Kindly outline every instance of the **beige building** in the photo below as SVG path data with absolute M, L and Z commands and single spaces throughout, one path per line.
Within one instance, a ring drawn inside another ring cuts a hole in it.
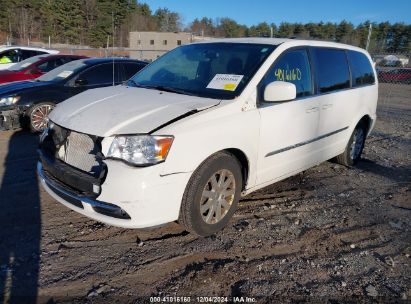
M 149 60 L 151 61 L 156 59 L 165 53 L 175 48 L 176 47 L 194 42 L 213 39 L 212 37 L 196 36 L 191 33 L 183 32 L 130 32 L 129 47 L 130 58 L 142 60 Z
M 154 60 L 162 55 L 166 52 L 180 45 L 188 44 L 193 42 L 193 36 L 191 33 L 179 32 L 176 33 L 172 32 L 130 32 L 129 46 L 130 50 L 130 58 L 140 59 L 147 60 Z

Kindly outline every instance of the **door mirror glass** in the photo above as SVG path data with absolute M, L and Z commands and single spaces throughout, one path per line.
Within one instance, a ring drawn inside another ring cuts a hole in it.
M 87 80 L 83 79 L 78 79 L 76 80 L 75 81 L 75 86 L 80 87 L 78 86 L 83 86 L 87 85 L 88 81 L 87 83 Z
M 296 88 L 295 84 L 289 82 L 281 81 L 275 81 L 266 85 L 264 92 L 264 101 L 269 102 L 281 102 L 288 101 L 292 100 L 296 98 Z

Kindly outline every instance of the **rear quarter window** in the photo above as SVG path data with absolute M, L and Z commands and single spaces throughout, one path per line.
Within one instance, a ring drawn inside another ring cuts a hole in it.
M 133 76 L 142 69 L 145 65 L 137 63 L 123 63 L 124 68 L 125 72 L 125 76 L 124 74 L 125 79 L 122 80 L 127 80 Z
M 10 49 L 12 50 L 7 50 L 3 52 L 0 53 L 0 59 L 4 59 L 5 61 L 0 62 L 1 63 L 14 63 L 19 62 L 19 50 L 17 49 Z
M 319 93 L 326 93 L 338 90 L 345 89 L 350 87 L 350 75 L 345 50 L 339 49 L 315 48 L 313 50 L 315 66 L 316 66 L 318 87 Z
M 21 59 L 19 60 L 24 60 L 31 57 L 39 55 L 47 54 L 47 53 L 39 51 L 31 50 L 20 50 L 21 54 Z
M 347 53 L 350 64 L 352 77 L 352 83 L 353 87 L 356 87 L 369 84 L 375 84 L 375 79 L 374 72 L 370 62 L 366 55 L 362 53 L 354 51 L 348 51 Z

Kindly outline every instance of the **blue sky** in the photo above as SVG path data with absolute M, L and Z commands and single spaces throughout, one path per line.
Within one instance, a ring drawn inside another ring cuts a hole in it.
M 140 0 L 139 3 L 147 3 L 154 12 L 157 8 L 161 8 L 165 7 L 173 11 L 180 13 L 183 18 L 183 24 L 187 25 L 197 17 L 200 18 L 205 16 L 213 19 L 217 17 L 228 17 L 248 26 L 265 21 L 269 23 L 273 22 L 278 24 L 284 21 L 291 22 L 299 22 L 304 23 L 311 22 L 339 22 L 345 19 L 352 22 L 356 25 L 364 21 L 369 20 L 377 22 L 390 21 L 391 23 L 400 22 L 411 23 L 411 0 L 338 0 L 340 1 L 329 0 L 246 0 Z

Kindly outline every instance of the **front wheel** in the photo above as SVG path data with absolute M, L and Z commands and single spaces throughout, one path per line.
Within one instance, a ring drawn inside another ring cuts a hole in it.
M 48 122 L 48 116 L 55 106 L 53 103 L 48 102 L 44 102 L 42 103 L 36 104 L 30 108 L 27 115 L 29 127 L 30 131 L 34 133 L 43 131 L 47 126 Z
M 188 231 L 201 236 L 207 236 L 215 233 L 222 229 L 229 221 L 236 209 L 241 193 L 242 185 L 243 181 L 239 162 L 233 155 L 227 152 L 218 152 L 203 162 L 193 174 L 189 181 L 184 194 L 180 211 L 179 222 Z
M 347 166 L 351 166 L 356 164 L 361 157 L 362 152 L 364 147 L 366 136 L 366 126 L 364 122 L 359 122 L 355 128 L 351 136 L 346 148 L 344 152 L 336 157 L 337 163 Z

